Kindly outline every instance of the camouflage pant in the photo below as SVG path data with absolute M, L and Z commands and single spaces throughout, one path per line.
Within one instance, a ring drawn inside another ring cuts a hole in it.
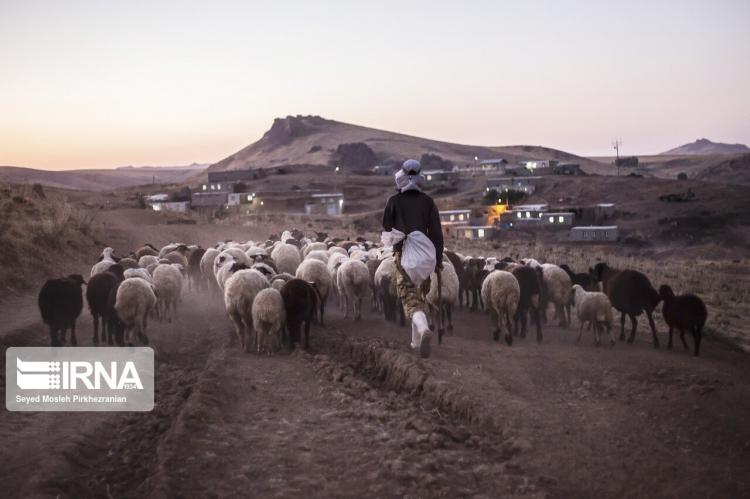
M 430 287 L 430 280 L 428 277 L 418 288 L 412 281 L 400 263 L 400 254 L 395 254 L 395 262 L 397 271 L 396 276 L 396 288 L 397 294 L 403 305 L 405 316 L 410 320 L 416 311 L 422 311 L 427 315 L 429 311 L 425 300 L 425 296 L 428 292 Z

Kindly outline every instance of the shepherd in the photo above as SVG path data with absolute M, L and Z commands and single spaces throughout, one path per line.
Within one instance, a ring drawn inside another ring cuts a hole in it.
M 430 357 L 430 343 L 432 335 L 427 318 L 428 307 L 425 298 L 430 286 L 429 276 L 434 270 L 438 275 L 442 269 L 442 258 L 444 243 L 439 212 L 432 198 L 423 192 L 422 187 L 423 178 L 419 161 L 409 158 L 395 174 L 395 181 L 398 192 L 388 199 L 383 216 L 383 246 L 392 246 L 397 270 L 396 281 L 397 294 L 403 304 L 405 316 L 411 320 L 412 330 L 411 348 L 425 358 Z

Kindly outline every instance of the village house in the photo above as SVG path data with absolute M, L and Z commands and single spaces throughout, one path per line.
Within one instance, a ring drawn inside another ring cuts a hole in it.
M 507 177 L 489 178 L 486 185 L 486 191 L 495 190 L 499 193 L 507 191 L 517 191 L 531 194 L 535 192 L 536 188 L 536 183 L 543 177 L 535 176 L 520 177 L 514 176 Z
M 470 221 L 471 214 L 471 210 L 467 209 L 462 210 L 443 210 L 439 212 L 440 219 L 442 225 L 468 225 Z
M 219 192 L 213 191 L 215 192 L 193 192 L 191 196 L 191 205 L 194 209 L 211 208 L 217 208 L 225 206 L 228 200 L 228 193 L 219 191 Z
M 334 216 L 342 214 L 344 203 L 344 193 L 317 193 L 311 195 L 304 206 L 305 213 L 309 215 L 314 214 L 322 214 Z
M 257 179 L 257 172 L 246 170 L 235 170 L 231 171 L 208 172 L 208 182 L 200 185 L 200 192 L 233 192 L 236 184 L 241 182 L 245 183 L 249 181 Z
M 618 226 L 577 226 L 571 228 L 569 235 L 570 241 L 587 242 L 614 242 L 618 240 L 619 236 Z

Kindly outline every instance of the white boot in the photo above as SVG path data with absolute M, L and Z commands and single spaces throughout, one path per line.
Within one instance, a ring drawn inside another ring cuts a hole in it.
M 412 320 L 412 331 L 411 348 L 415 350 L 420 347 L 421 336 L 419 333 L 416 323 Z
M 412 316 L 412 325 L 413 329 L 412 340 L 412 344 L 416 343 L 414 339 L 418 340 L 420 355 L 424 358 L 428 358 L 430 355 L 430 341 L 433 333 L 430 331 L 428 321 L 425 313 L 421 311 L 416 311 Z M 415 325 L 416 326 L 417 334 L 415 339 L 414 330 Z

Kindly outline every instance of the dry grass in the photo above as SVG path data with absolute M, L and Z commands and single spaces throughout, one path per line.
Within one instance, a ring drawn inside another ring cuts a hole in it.
M 56 263 L 67 256 L 75 255 L 75 251 L 92 242 L 95 213 L 80 209 L 72 204 L 59 192 L 28 185 L 21 186 L 5 184 L 0 187 L 0 268 L 0 289 L 5 292 L 22 291 L 35 284 L 40 276 L 50 273 L 59 274 L 53 271 Z
M 561 264 L 566 263 L 577 272 L 584 272 L 599 261 L 607 262 L 613 268 L 638 270 L 647 275 L 656 289 L 663 284 L 671 285 L 676 293 L 694 293 L 703 299 L 707 306 L 709 315 L 706 332 L 750 352 L 750 331 L 745 321 L 750 315 L 750 260 L 736 260 L 679 259 L 675 258 L 656 259 L 644 256 L 618 254 L 613 247 L 597 246 L 549 245 L 538 243 L 517 244 L 504 242 L 495 244 L 485 242 L 461 241 L 453 245 L 460 251 L 478 255 L 511 256 L 515 258 L 532 257 L 544 262 Z M 659 311 L 655 317 L 659 331 L 664 333 L 667 329 Z

